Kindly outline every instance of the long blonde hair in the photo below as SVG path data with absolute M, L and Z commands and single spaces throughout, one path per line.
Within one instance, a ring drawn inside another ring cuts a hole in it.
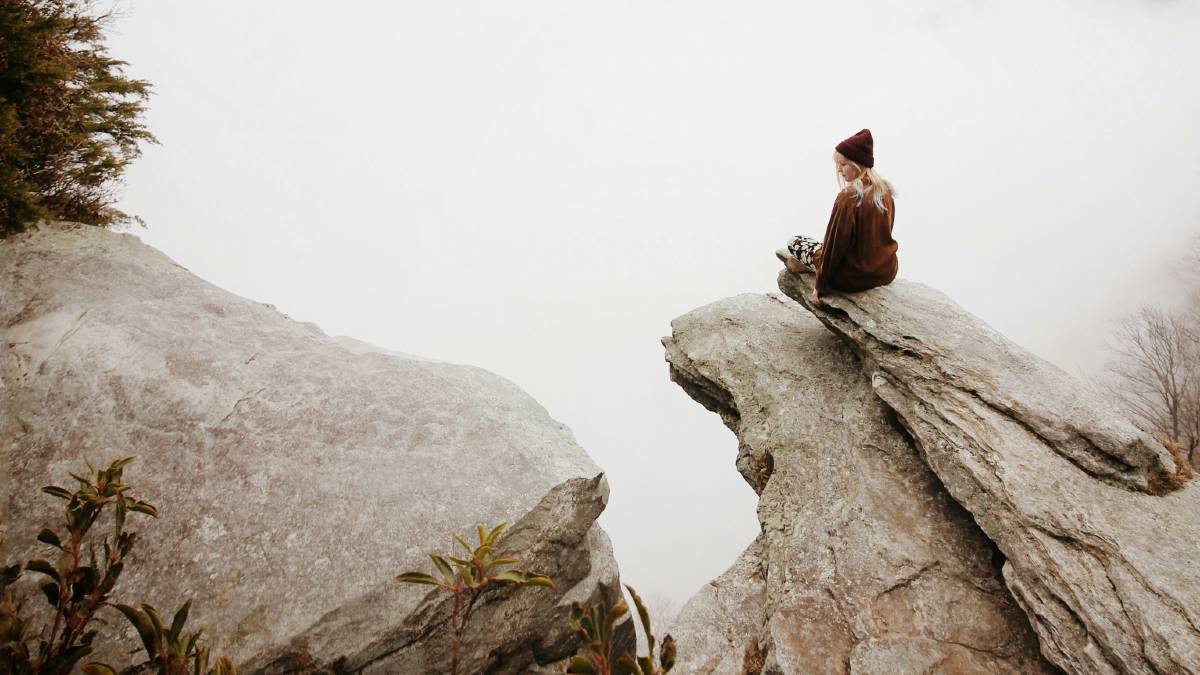
M 886 213 L 887 209 L 884 203 L 884 198 L 889 195 L 895 196 L 895 191 L 890 182 L 885 179 L 872 167 L 867 167 L 848 159 L 839 152 L 835 150 L 833 157 L 835 164 L 835 174 L 840 188 L 844 190 L 851 188 L 855 191 L 856 199 L 856 205 L 861 205 L 864 196 L 870 193 L 877 208 Z M 847 182 L 838 169 L 839 160 L 856 168 L 857 174 L 854 180 Z

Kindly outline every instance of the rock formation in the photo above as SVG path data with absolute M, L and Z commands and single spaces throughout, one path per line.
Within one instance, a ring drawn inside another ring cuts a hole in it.
M 1128 423 L 1115 408 L 1056 367 L 1018 347 L 935 290 L 904 280 L 859 294 L 830 293 L 823 306 L 812 306 L 812 274 L 797 275 L 784 270 L 779 274 L 780 289 L 809 308 L 818 319 L 855 351 L 865 379 L 913 438 L 922 456 L 952 497 L 967 510 L 1004 557 L 1004 581 L 1038 633 L 1043 655 L 1066 671 L 1084 673 L 1200 673 L 1200 486 L 1193 482 L 1181 488 L 1172 456 L 1158 443 Z
M 875 396 L 852 352 L 791 299 L 750 293 L 710 304 L 671 321 L 672 335 L 663 339 L 672 380 L 722 418 L 738 438 L 737 467 L 759 496 L 760 537 L 725 574 L 712 582 L 685 606 L 671 629 L 678 641 L 681 673 L 880 673 L 959 672 L 1032 673 L 1053 671 L 1041 658 L 1030 625 L 1004 586 L 995 547 L 940 485 L 886 405 Z
M 385 672 L 447 671 L 449 605 L 442 594 L 393 580 L 400 571 L 431 570 L 427 552 L 453 550 L 449 533 L 506 520 L 513 526 L 501 544 L 524 558 L 526 567 L 552 575 L 558 588 L 517 588 L 486 603 L 468 630 L 463 672 L 520 672 L 538 670 L 571 654 L 577 645 L 566 624 L 570 601 L 618 600 L 617 571 L 606 536 L 594 523 L 608 496 L 604 478 L 564 426 L 510 381 L 479 368 L 374 352 L 360 344 L 347 345 L 272 309 L 209 285 L 131 235 L 61 225 L 0 241 L 0 438 L 4 444 L 0 482 L 0 531 L 8 561 L 47 555 L 34 538 L 42 525 L 54 520 L 58 503 L 37 491 L 41 485 L 66 483 L 85 455 L 98 463 L 133 454 L 125 475 L 138 495 L 161 508 L 161 519 L 130 518 L 143 539 L 118 587 L 117 600 L 172 608 L 194 596 L 191 626 L 205 625 L 214 650 L 270 671 L 363 667 Z M 127 642 L 99 653 L 121 664 L 137 640 L 114 610 L 108 618 Z M 483 628 L 502 621 L 505 632 Z

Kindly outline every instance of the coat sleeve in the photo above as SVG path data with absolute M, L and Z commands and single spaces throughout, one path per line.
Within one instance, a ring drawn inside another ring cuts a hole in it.
M 825 293 L 831 290 L 830 283 L 831 278 L 849 250 L 855 228 L 855 210 L 852 197 L 844 193 L 840 193 L 835 201 L 822 245 L 820 259 L 816 272 L 816 288 L 818 293 Z

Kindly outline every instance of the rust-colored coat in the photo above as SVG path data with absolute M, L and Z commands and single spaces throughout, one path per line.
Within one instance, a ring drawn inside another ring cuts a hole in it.
M 840 192 L 835 201 L 822 245 L 814 252 L 813 261 L 816 272 L 816 288 L 819 294 L 830 290 L 859 291 L 887 284 L 894 280 L 898 270 L 897 243 L 892 237 L 895 209 L 894 201 L 890 193 L 882 200 L 888 211 L 882 212 L 876 207 L 870 194 L 864 195 L 861 204 L 856 204 L 857 198 L 852 187 Z

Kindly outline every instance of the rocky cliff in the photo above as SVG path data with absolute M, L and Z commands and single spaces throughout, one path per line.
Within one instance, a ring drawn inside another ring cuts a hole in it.
M 798 304 L 780 296 L 742 295 L 702 307 L 672 321 L 672 336 L 663 339 L 672 378 L 694 398 L 719 414 L 739 439 L 737 465 L 759 498 L 758 515 L 763 533 L 734 566 L 685 605 L 673 627 L 684 673 L 875 673 L 964 672 L 1030 673 L 1047 671 L 1027 620 L 1003 585 L 997 550 L 941 486 L 892 414 L 861 375 L 853 353 Z
M 828 295 L 823 306 L 811 305 L 812 276 L 783 271 L 778 278 L 782 296 L 738 296 L 691 312 L 672 322 L 673 335 L 664 339 L 671 377 L 693 397 L 720 415 L 738 437 L 738 468 L 759 495 L 760 538 L 736 564 L 683 607 L 674 629 L 691 673 L 1028 672 L 1058 668 L 1073 673 L 1200 673 L 1200 488 L 1183 482 L 1169 451 L 1125 420 L 1109 403 L 1059 369 L 1015 345 L 933 289 L 902 280 L 865 293 Z
M 607 538 L 594 522 L 608 498 L 604 477 L 566 428 L 511 382 L 482 369 L 409 357 L 329 338 L 316 328 L 204 282 L 131 235 L 60 225 L 0 242 L 0 453 L 0 531 L 8 560 L 46 556 L 34 537 L 58 506 L 37 488 L 64 482 L 85 456 L 102 463 L 126 454 L 138 457 L 125 471 L 139 496 L 159 506 L 161 519 L 130 521 L 144 538 L 119 586 L 118 599 L 172 608 L 194 595 L 193 626 L 205 625 L 215 651 L 268 671 L 337 669 L 412 672 L 447 671 L 449 605 L 439 593 L 392 580 L 399 572 L 430 569 L 427 551 L 451 551 L 450 533 L 505 520 L 512 526 L 501 546 L 523 557 L 526 567 L 551 574 L 558 589 L 525 588 L 498 595 L 478 612 L 464 658 L 464 672 L 524 672 L 545 667 L 575 652 L 566 619 L 571 601 L 617 600 L 617 570 Z M 115 612 L 109 618 L 133 649 L 134 637 Z M 506 631 L 482 630 L 502 620 Z M 123 659 L 111 648 L 100 655 Z

